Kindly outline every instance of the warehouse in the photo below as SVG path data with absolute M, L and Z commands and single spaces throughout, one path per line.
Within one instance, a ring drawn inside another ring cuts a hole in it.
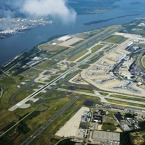
M 99 143 L 107 143 L 111 145 L 113 144 L 114 145 L 119 145 L 120 143 L 120 133 L 111 132 L 103 131 L 94 131 L 92 137 L 93 140 Z

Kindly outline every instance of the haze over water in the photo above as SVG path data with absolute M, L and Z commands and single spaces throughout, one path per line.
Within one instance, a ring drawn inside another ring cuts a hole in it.
M 65 25 L 58 21 L 55 21 L 55 23 L 51 25 L 43 26 L 20 33 L 11 36 L 4 39 L 0 39 L 0 65 L 4 64 L 5 63 L 10 59 L 14 57 L 25 50 L 29 50 L 33 48 L 35 46 L 43 42 L 48 40 L 50 37 L 63 34 L 68 34 L 77 33 L 103 27 L 106 26 L 117 24 L 121 24 L 126 23 L 133 20 L 137 18 L 145 17 L 145 10 L 144 5 L 145 7 L 145 1 L 143 0 L 121 0 L 121 1 L 114 3 L 120 7 L 118 7 L 107 12 L 96 14 L 78 15 L 75 24 Z M 92 25 L 85 25 L 83 24 L 92 21 L 98 21 L 121 16 L 125 16 L 126 15 L 134 15 L 134 16 L 123 17 L 121 18 L 108 21 Z M 133 2 L 137 2 L 133 4 L 132 5 Z M 139 14 L 140 15 L 135 15 L 137 14 Z

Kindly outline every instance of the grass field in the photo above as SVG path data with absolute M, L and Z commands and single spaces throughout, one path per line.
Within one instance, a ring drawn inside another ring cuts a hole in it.
M 128 105 L 136 107 L 145 107 L 145 105 L 133 103 L 121 101 L 110 99 L 106 98 L 107 101 L 113 103 L 120 105 Z
M 28 133 L 24 134 L 20 134 L 19 137 L 18 137 L 14 140 L 14 144 L 20 144 L 21 141 L 26 137 L 31 135 L 33 131 L 37 129 L 39 127 L 45 122 L 63 106 L 72 98 L 65 97 L 67 98 L 62 98 L 55 100 L 50 101 L 50 102 L 44 104 L 48 107 L 47 108 L 46 110 L 41 112 L 40 111 L 36 111 L 38 112 L 37 114 L 35 113 L 37 115 L 31 115 L 31 118 L 30 116 L 25 119 L 24 122 L 25 122 L 27 126 L 30 130 Z M 17 122 L 19 118 L 18 115 L 23 116 L 21 115 L 25 116 L 28 112 L 34 111 L 34 107 L 32 107 L 24 110 L 26 114 L 22 113 L 23 111 L 23 109 L 19 109 L 14 112 L 16 113 L 12 112 L 7 112 L 9 111 L 2 112 L 0 112 L 4 114 L 2 115 L 0 114 L 3 119 L 3 122 L 5 118 L 6 119 L 5 122 L 9 117 L 9 119 L 11 118 L 11 121 Z M 10 117 L 7 116 L 11 115 L 11 117 Z M 17 130 L 16 133 L 18 133 Z M 9 134 L 10 136 L 10 131 Z M 31 109 L 33 108 L 33 110 Z M 10 138 L 9 140 L 11 140 Z
M 32 78 L 37 77 L 40 73 L 52 66 L 52 65 L 55 63 L 49 60 L 47 60 L 41 63 L 36 66 L 33 67 L 29 69 L 24 72 L 23 71 L 23 75 L 26 76 L 24 77 L 29 79 Z
M 0 104 L 1 102 L 0 108 L 3 109 L 8 109 L 9 105 L 10 105 L 9 102 L 10 99 L 13 93 L 15 93 L 19 88 L 18 89 L 17 84 L 21 82 L 20 78 L 19 77 L 11 76 L 9 77 L 3 77 L 0 81 L 0 86 L 3 88 L 4 92 L 3 96 L 0 98 Z
M 66 48 L 61 46 L 55 45 L 51 45 L 43 44 L 38 46 L 39 48 L 39 49 L 48 51 L 49 52 L 56 52 L 61 51 Z
M 113 114 L 111 117 L 107 116 L 104 117 L 105 122 L 104 120 L 105 123 L 113 124 L 117 123 L 115 119 L 113 118 Z M 114 112 L 113 111 L 113 113 L 114 113 Z
M 73 105 L 65 112 L 49 127 L 44 131 L 41 137 L 42 138 L 38 138 L 32 142 L 32 145 L 37 145 L 42 144 L 40 143 L 47 144 L 49 141 L 49 145 L 54 145 L 54 142 L 50 142 L 52 141 L 50 140 L 58 130 L 58 129 L 66 123 L 71 117 L 72 116 L 75 114 L 78 109 L 82 106 L 82 101 L 80 101 L 82 100 L 78 101 Z M 76 107 L 78 108 L 75 107 L 79 105 L 80 107 Z
M 32 143 L 32 145 L 38 145 L 43 143 L 44 144 L 54 145 L 55 143 L 50 141 L 51 138 L 54 138 L 54 135 L 60 128 L 61 127 L 77 112 L 83 105 L 85 99 L 93 99 L 95 103 L 98 103 L 99 102 L 98 98 L 96 98 L 89 96 L 82 96 L 84 95 L 80 96 L 80 99 L 76 102 L 66 111 L 49 127 L 42 133 L 41 137 L 36 138 Z M 71 94 L 71 97 L 76 96 L 75 94 Z
M 142 65 L 145 69 L 145 55 L 144 55 L 141 60 Z
M 114 35 L 113 35 L 111 36 L 104 40 L 104 41 L 112 43 L 119 43 L 119 44 L 125 41 L 126 40 L 128 40 L 122 36 Z
M 119 98 L 129 100 L 136 101 L 145 102 L 145 99 L 144 99 L 137 97 L 129 97 L 122 95 L 121 95 L 114 94 L 110 95 L 110 97 Z
M 104 92 L 99 92 L 101 95 L 106 96 L 110 93 Z
M 86 33 L 82 33 L 77 36 L 77 37 L 85 39 L 87 39 L 91 36 L 90 35 Z
M 96 46 L 92 48 L 92 52 L 94 53 L 95 52 L 104 46 L 105 45 L 96 45 Z
M 35 96 L 40 98 L 40 100 L 36 102 L 29 101 L 26 103 L 31 103 L 31 107 L 26 109 L 19 108 L 12 112 L 7 110 L 15 104 L 13 101 L 17 102 L 23 99 L 32 93 L 34 88 L 38 88 L 39 83 L 33 82 L 36 77 L 44 70 L 49 70 L 51 66 L 55 68 L 57 61 L 60 56 L 65 56 L 61 59 L 65 59 L 71 56 L 70 60 L 73 61 L 79 58 L 88 52 L 88 48 L 95 44 L 94 40 L 101 35 L 96 31 L 92 31 L 92 35 L 90 32 L 89 37 L 85 35 L 82 36 L 88 39 L 77 44 L 73 47 L 69 48 L 55 45 L 51 47 L 50 43 L 46 43 L 39 46 L 39 50 L 40 49 L 45 51 L 40 51 L 40 57 L 47 58 L 42 62 L 31 68 L 22 73 L 20 77 L 18 76 L 6 76 L 8 77 L 3 76 L 0 81 L 0 87 L 2 87 L 4 91 L 3 95 L 0 99 L 0 129 L 6 130 L 26 116 L 27 116 L 24 120 L 20 122 L 9 132 L 4 136 L 8 143 L 6 144 L 13 144 L 17 145 L 23 143 L 21 142 L 29 136 L 36 130 L 45 122 L 49 119 L 63 106 L 70 100 L 74 97 L 80 96 L 80 99 L 75 103 L 64 113 L 48 128 L 35 140 L 33 144 L 37 145 L 42 144 L 49 144 L 49 140 L 61 126 L 65 124 L 67 120 L 69 120 L 72 115 L 82 106 L 83 106 L 86 99 L 94 102 L 94 104 L 101 104 L 99 98 L 85 95 L 79 95 L 79 94 L 63 92 L 52 89 L 51 90 L 47 89 L 47 94 L 41 93 Z M 91 49 L 94 53 L 96 51 L 105 45 L 99 45 Z M 91 93 L 94 93 L 91 91 L 86 89 L 80 89 L 80 91 Z M 72 51 L 73 51 L 73 50 L 77 53 L 67 53 Z M 102 34 L 105 32 L 99 30 Z M 35 55 L 32 54 L 31 57 L 33 58 Z M 14 100 L 11 100 L 12 95 Z M 26 82 L 23 85 L 22 82 Z M 50 143 L 50 145 L 52 144 L 54 143 Z M 73 56 L 71 55 L 76 54 Z M 29 116 L 26 115 L 30 114 Z M 57 76 L 52 76 L 55 77 Z M 53 79 L 55 78 L 50 78 Z M 1 145 L 1 140 L 0 143 Z
M 37 116 L 34 118 L 30 120 L 27 120 L 27 123 L 30 129 L 33 130 L 37 128 L 37 127 L 45 122 L 56 112 L 70 100 L 70 98 L 59 98 L 61 99 L 50 101 L 50 102 L 46 104 L 44 104 L 48 106 L 48 109 L 45 111 L 41 113 Z
M 108 123 L 104 123 L 102 127 L 103 130 L 106 131 L 110 131 L 114 132 L 116 130 L 116 126 L 115 126 L 112 124 Z
M 17 119 L 14 113 L 12 112 L 10 112 L 6 110 L 2 110 L 1 112 L 0 110 L 0 117 L 1 115 L 0 120 L 0 126 L 4 126 L 3 125 L 5 126 L 6 121 L 8 123 L 9 122 L 13 122 L 11 121 L 17 120 Z
M 73 56 L 68 59 L 68 61 L 75 61 L 76 60 L 88 52 L 87 50 L 84 50 L 80 52 Z

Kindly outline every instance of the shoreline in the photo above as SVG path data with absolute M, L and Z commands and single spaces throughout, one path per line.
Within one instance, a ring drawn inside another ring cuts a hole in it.
M 16 59 L 20 57 L 18 56 L 22 56 L 24 53 L 28 53 L 33 50 L 37 48 L 40 49 L 38 48 L 39 46 L 40 45 L 50 41 L 65 35 L 70 35 L 68 34 L 62 34 L 60 35 L 56 35 L 49 38 L 45 41 L 43 41 L 40 43 L 34 46 L 33 48 L 29 50 L 25 49 L 25 50 L 19 53 L 14 57 L 10 59 L 6 62 L 4 64 L 0 65 L 0 69 L 4 67 L 6 67 L 6 65 L 8 65 L 12 63 L 14 60 L 15 62 L 15 57 Z M 93 30 L 94 30 L 104 28 L 112 25 L 108 25 L 106 26 L 94 29 Z M 135 20 L 133 20 L 131 21 L 130 21 L 126 23 L 123 24 L 127 24 L 133 21 Z M 84 31 L 82 32 L 87 32 L 92 31 L 92 30 L 87 30 L 89 31 Z M 77 34 L 75 33 L 74 33 L 72 34 Z
M 66 35 L 72 34 L 76 34 L 78 32 L 70 33 L 65 33 L 64 31 L 64 33 L 56 35 L 50 36 L 50 39 L 48 34 L 48 38 L 46 40 L 42 41 L 38 44 L 35 45 L 30 48 L 32 49 L 25 48 L 27 49 L 23 50 L 15 55 L 15 56 L 9 59 L 0 65 L 0 68 L 4 66 L 9 63 L 11 63 L 11 60 L 12 62 L 14 58 L 18 56 L 25 51 L 26 52 L 30 51 L 35 48 L 42 44 L 52 40 L 59 37 Z M 104 25 L 96 27 L 97 28 L 93 27 L 88 30 L 87 29 L 81 32 L 86 32 L 91 31 L 97 29 L 98 29 L 109 26 L 113 25 L 117 25 L 115 24 L 114 23 L 112 24 L 110 23 L 108 24 L 104 26 Z M 132 16 L 141 15 L 139 14 L 135 14 L 131 15 L 128 15 L 120 16 L 108 19 L 107 20 L 108 21 L 114 20 L 114 19 L 127 17 Z M 128 21 L 121 24 L 120 25 L 128 24 L 129 23 L 136 20 L 141 20 L 145 18 L 135 17 L 137 18 L 134 18 Z M 103 21 L 100 22 L 99 20 L 99 24 L 100 23 L 104 23 L 104 21 L 106 22 L 106 20 L 101 20 Z M 31 30 L 27 30 L 26 32 L 30 31 Z M 93 24 L 90 24 L 87 26 L 91 25 Z M 85 25 L 85 23 L 82 24 Z M 22 32 L 25 33 L 25 31 Z M 78 33 L 80 33 L 79 30 Z M 94 20 L 93 23 L 95 22 Z M 118 25 L 120 24 L 116 24 Z

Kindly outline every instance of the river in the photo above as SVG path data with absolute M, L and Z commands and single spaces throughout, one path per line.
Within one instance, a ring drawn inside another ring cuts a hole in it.
M 27 50 L 27 51 L 31 49 L 35 46 L 43 42 L 48 40 L 50 37 L 63 34 L 68 34 L 77 33 L 103 27 L 106 26 L 117 24 L 121 24 L 129 22 L 135 19 L 136 18 L 145 17 L 145 10 L 144 5 L 145 7 L 145 1 L 143 0 L 121 0 L 121 1 L 114 3 L 119 6 L 118 7 L 109 11 L 97 14 L 77 15 L 76 21 L 74 24 L 70 24 L 66 25 L 58 21 L 55 21 L 55 23 L 51 25 L 41 26 L 24 32 L 13 35 L 4 39 L 0 39 L 0 65 L 4 64 L 5 63 L 9 60 L 25 50 Z M 125 16 L 128 15 L 133 15 L 131 16 L 123 17 L 100 23 L 92 25 L 85 25 L 83 24 L 92 21 L 97 21 L 121 16 Z

